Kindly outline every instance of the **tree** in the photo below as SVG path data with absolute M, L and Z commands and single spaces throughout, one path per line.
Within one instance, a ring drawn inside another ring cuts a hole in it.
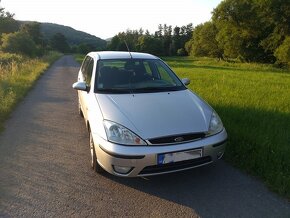
M 192 37 L 193 30 L 193 26 L 192 23 L 189 24 L 185 26 L 182 26 L 180 29 L 180 40 L 181 48 L 185 48 L 186 44 Z M 184 50 L 187 51 L 187 49 Z
M 205 56 L 221 58 L 223 53 L 221 48 L 218 45 L 216 38 L 218 31 L 216 27 L 213 23 L 214 22 L 206 22 L 206 23 L 198 25 L 194 30 L 193 32 L 192 39 L 186 44 L 187 52 L 194 56 Z
M 158 27 L 158 31 L 155 32 L 155 37 L 159 37 L 160 39 L 163 35 L 163 28 L 162 24 L 159 24 Z
M 30 35 L 30 36 L 37 45 L 42 45 L 43 41 L 43 36 L 41 32 L 40 25 L 40 23 L 36 22 L 30 22 L 32 23 L 28 23 L 21 26 L 20 31 L 24 32 Z
M 37 54 L 37 49 L 36 45 L 29 35 L 27 33 L 17 31 L 19 32 L 4 34 L 2 36 L 2 50 L 6 52 L 13 53 L 18 53 L 29 56 L 35 56 L 36 52 Z
M 283 42 L 286 37 L 290 35 L 290 7 L 289 0 L 257 0 L 257 6 L 259 9 L 258 17 L 261 21 L 264 27 L 265 35 L 264 39 L 260 43 L 263 48 L 264 48 L 266 52 L 270 52 L 271 55 Z
M 162 43 L 160 39 L 158 38 L 152 37 L 154 36 L 143 35 L 138 38 L 138 42 L 136 48 L 137 46 L 137 50 L 141 52 L 145 52 L 150 53 L 156 55 L 163 55 L 161 54 L 162 48 Z
M 212 19 L 218 30 L 216 38 L 220 48 L 222 48 L 224 52 L 224 57 L 235 58 L 239 58 L 245 61 L 249 61 L 268 62 L 273 63 L 275 60 L 274 52 L 283 42 L 286 37 L 290 35 L 290 7 L 289 0 L 224 0 L 214 9 Z
M 109 42 L 107 46 L 108 50 L 117 50 L 118 47 L 120 43 L 120 37 L 119 39 L 118 35 L 116 35 L 111 39 L 110 44 Z
M 234 58 L 240 58 L 246 61 L 261 61 L 265 58 L 265 54 L 264 49 L 259 45 L 264 36 L 264 31 L 263 26 L 258 17 L 258 13 L 259 9 L 253 0 L 225 0 L 219 4 L 217 8 L 214 9 L 212 19 L 218 30 L 216 39 L 219 43 L 219 47 L 223 49 L 225 57 Z
M 171 53 L 172 49 L 172 27 L 171 25 L 167 26 L 165 23 L 163 26 L 163 35 L 162 39 L 163 43 L 163 52 L 165 56 L 169 56 L 173 54 Z
M 36 22 L 30 22 L 22 25 L 19 31 L 25 33 L 29 35 L 36 45 L 37 47 L 36 54 L 39 56 L 43 55 L 45 51 L 45 46 L 46 48 L 47 44 L 44 39 L 40 29 L 40 23 Z
M 188 41 L 191 39 L 193 31 L 193 27 L 192 23 L 189 24 L 185 26 L 182 26 L 180 29 L 181 40 L 181 44 L 183 45 Z
M 10 33 L 18 31 L 20 25 L 19 24 L 14 18 L 14 14 L 8 13 L 10 12 L 5 12 L 5 9 L 0 6 L 0 38 L 3 33 Z
M 82 43 L 79 45 L 78 44 L 77 51 L 78 53 L 82 54 L 86 54 L 91 51 L 90 46 L 88 44 Z
M 86 43 L 82 43 L 80 44 L 75 48 L 74 46 L 74 48 L 76 51 L 77 52 L 82 54 L 86 54 L 92 51 L 98 50 L 96 49 L 98 48 L 94 45 Z
M 172 54 L 176 54 L 178 49 L 182 48 L 181 40 L 180 31 L 180 27 L 176 26 L 177 27 L 174 27 L 173 31 L 172 44 L 171 48 L 172 48 L 171 52 Z
M 70 48 L 66 38 L 63 34 L 59 33 L 56 33 L 51 39 L 50 43 L 52 48 L 58 51 L 65 53 L 70 51 Z
M 274 54 L 280 64 L 281 63 L 290 66 L 290 36 L 289 36 L 287 37 L 286 37 L 282 44 L 276 49 Z

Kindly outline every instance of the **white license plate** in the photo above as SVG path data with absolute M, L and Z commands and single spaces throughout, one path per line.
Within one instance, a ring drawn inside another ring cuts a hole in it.
M 200 157 L 202 157 L 202 149 L 198 149 L 194 150 L 180 152 L 170 153 L 161 154 L 158 154 L 157 159 L 157 164 L 160 165 L 164 164 L 177 162 L 182 161 L 199 158 Z

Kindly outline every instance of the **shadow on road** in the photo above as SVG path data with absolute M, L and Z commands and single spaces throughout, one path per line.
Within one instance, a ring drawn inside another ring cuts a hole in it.
M 253 179 L 250 179 L 221 160 L 217 164 L 194 169 L 182 172 L 142 178 L 122 178 L 113 176 L 108 174 L 103 175 L 114 181 L 138 190 L 173 202 L 191 208 L 195 211 L 202 217 L 289 217 L 290 211 L 290 207 L 286 200 L 283 206 L 276 200 L 277 196 L 267 191 L 265 187 Z

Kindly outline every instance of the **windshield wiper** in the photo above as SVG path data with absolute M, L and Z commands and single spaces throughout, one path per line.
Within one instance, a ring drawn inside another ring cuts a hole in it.
M 150 87 L 134 88 L 130 87 L 126 88 L 113 88 L 97 89 L 97 93 L 112 94 L 125 94 L 130 93 L 128 94 L 139 93 L 143 93 L 160 92 L 166 92 L 182 90 L 182 87 L 178 87 L 178 86 L 176 87 Z
M 141 87 L 143 88 L 139 88 L 133 89 L 133 91 L 140 92 L 160 92 L 175 91 L 179 90 L 179 87 Z
M 111 88 L 107 88 L 105 89 L 98 89 L 97 92 L 98 93 L 114 94 L 119 94 L 119 93 L 121 94 L 126 93 L 130 93 L 130 90 L 126 89 Z

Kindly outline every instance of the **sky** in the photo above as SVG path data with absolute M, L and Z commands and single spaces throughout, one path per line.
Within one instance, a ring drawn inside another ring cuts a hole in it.
M 0 6 L 5 8 L 5 10 L 15 14 L 15 19 L 25 21 L 33 21 L 55 23 L 71 27 L 77 30 L 83 31 L 101 38 L 106 39 L 112 37 L 117 34 L 128 29 L 133 30 L 143 28 L 144 30 L 148 29 L 150 33 L 156 32 L 159 24 L 165 24 L 175 26 L 182 26 L 191 23 L 195 26 L 206 21 L 210 20 L 212 10 L 223 0 L 0 0 Z

